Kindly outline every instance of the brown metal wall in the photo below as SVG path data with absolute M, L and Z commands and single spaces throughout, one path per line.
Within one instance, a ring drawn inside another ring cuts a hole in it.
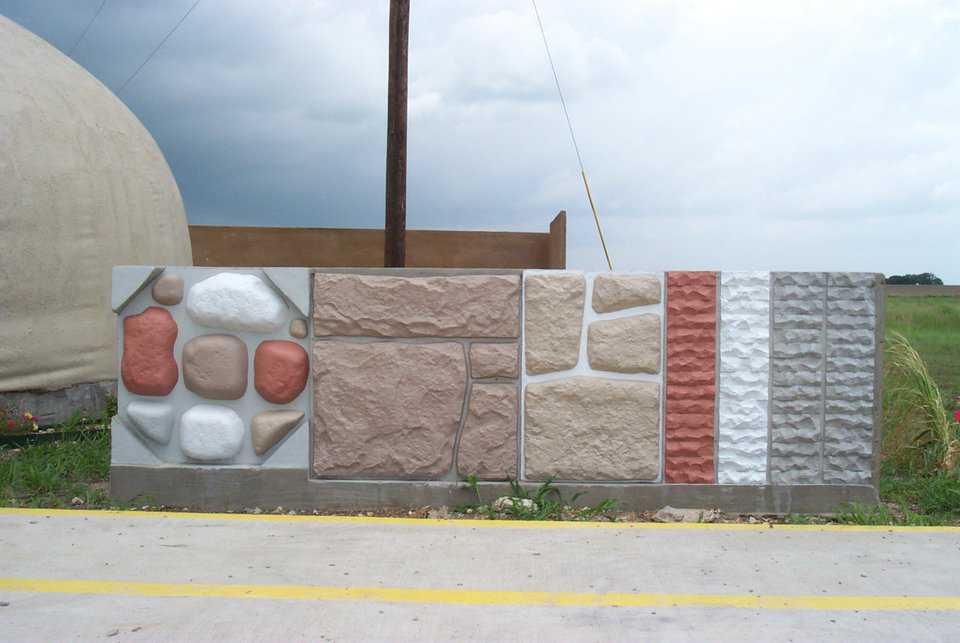
M 301 228 L 213 226 L 189 225 L 194 266 L 255 267 L 266 266 L 339 267 L 383 267 L 384 231 L 376 229 Z M 406 267 L 448 268 L 565 268 L 566 214 L 562 211 L 552 220 L 548 233 L 467 231 L 407 230 Z

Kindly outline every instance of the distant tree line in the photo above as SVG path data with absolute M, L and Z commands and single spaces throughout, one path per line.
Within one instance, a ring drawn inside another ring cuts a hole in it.
M 916 274 L 892 275 L 885 279 L 885 284 L 900 285 L 943 285 L 943 281 L 934 274 L 927 272 L 926 273 Z

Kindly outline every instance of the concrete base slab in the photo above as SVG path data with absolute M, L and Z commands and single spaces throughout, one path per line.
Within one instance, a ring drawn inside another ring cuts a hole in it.
M 270 469 L 247 467 L 115 466 L 111 467 L 111 496 L 122 503 L 141 498 L 154 503 L 211 511 L 236 510 L 253 507 L 307 510 L 315 509 L 352 511 L 382 508 L 407 508 L 429 506 L 452 506 L 476 503 L 476 494 L 463 482 L 342 481 L 309 479 L 306 469 Z M 619 509 L 640 511 L 655 510 L 665 506 L 719 509 L 726 512 L 783 514 L 792 513 L 832 513 L 852 502 L 875 504 L 879 501 L 875 487 L 861 485 L 738 486 L 730 485 L 556 483 L 557 487 L 567 499 L 580 492 L 577 505 L 592 505 L 608 498 L 617 500 Z M 479 484 L 481 497 L 488 502 L 502 495 L 509 495 L 509 484 L 488 482 Z M 531 483 L 526 485 L 531 490 L 538 486 Z

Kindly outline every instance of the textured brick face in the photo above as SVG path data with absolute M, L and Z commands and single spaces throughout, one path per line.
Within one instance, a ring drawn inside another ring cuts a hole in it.
M 666 387 L 664 476 L 667 483 L 715 483 L 714 447 L 715 443 L 716 335 L 717 272 L 670 272 L 667 276 L 667 380 Z

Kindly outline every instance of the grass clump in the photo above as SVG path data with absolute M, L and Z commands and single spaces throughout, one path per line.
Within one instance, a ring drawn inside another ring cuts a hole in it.
M 577 493 L 566 499 L 552 481 L 548 480 L 531 492 L 516 480 L 509 480 L 510 492 L 506 502 L 498 505 L 496 501 L 485 504 L 481 496 L 477 477 L 470 475 L 465 484 L 472 489 L 477 499 L 477 503 L 462 505 L 455 508 L 457 513 L 477 514 L 492 519 L 503 518 L 538 521 L 555 520 L 592 520 L 600 518 L 612 519 L 618 502 L 612 499 L 605 499 L 593 505 L 585 505 L 578 508 L 574 505 L 583 494 Z
M 960 426 L 950 417 L 939 387 L 930 373 L 924 360 L 906 337 L 895 331 L 888 334 L 885 361 L 884 426 L 884 440 L 883 449 L 888 465 L 901 472 L 925 473 L 937 468 L 952 474 L 960 463 Z
M 74 498 L 79 498 L 84 506 L 108 506 L 107 482 L 110 466 L 110 437 L 107 431 L 86 433 L 75 439 L 30 445 L 17 449 L 0 448 L 0 502 L 7 506 L 24 507 L 70 507 Z

